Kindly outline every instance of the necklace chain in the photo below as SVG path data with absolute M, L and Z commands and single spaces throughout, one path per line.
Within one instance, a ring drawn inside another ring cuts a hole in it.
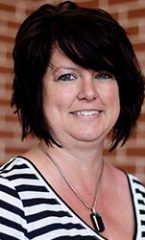
M 59 166 L 53 158 L 49 154 L 44 146 L 43 146 L 40 142 L 39 147 L 43 153 L 47 156 L 48 160 L 49 158 L 53 164 L 56 168 L 63 179 L 68 186 L 75 195 L 81 202 L 89 211 L 94 212 L 95 210 L 96 203 L 98 194 L 97 195 L 98 191 L 99 184 L 101 184 L 102 177 L 104 168 L 104 161 L 103 161 L 99 176 L 95 191 L 94 198 L 92 206 L 89 205 L 83 198 L 74 188 L 69 182 Z

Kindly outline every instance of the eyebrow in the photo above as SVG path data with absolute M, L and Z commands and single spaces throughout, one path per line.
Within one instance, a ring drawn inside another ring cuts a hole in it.
M 49 65 L 49 67 L 55 72 L 56 70 L 56 72 L 62 69 L 67 70 L 71 70 L 76 71 L 80 70 L 76 67 L 66 66 L 61 65 L 58 67 L 54 66 L 51 62 Z

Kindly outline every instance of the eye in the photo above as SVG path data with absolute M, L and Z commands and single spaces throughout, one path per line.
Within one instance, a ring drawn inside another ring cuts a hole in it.
M 68 73 L 66 74 L 64 74 L 58 77 L 58 80 L 65 81 L 71 81 L 76 79 L 77 78 L 74 74 Z
M 100 71 L 99 73 L 98 71 L 95 77 L 95 79 L 102 80 L 108 80 L 115 79 L 114 75 L 112 73 L 105 71 Z

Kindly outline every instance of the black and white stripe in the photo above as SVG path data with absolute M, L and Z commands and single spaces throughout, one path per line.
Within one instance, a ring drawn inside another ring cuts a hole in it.
M 102 240 L 106 239 L 99 235 L 77 216 L 63 201 L 52 188 L 44 179 L 36 168 L 28 160 L 21 157 L 14 158 L 0 168 L 0 236 L 0 240 L 69 240 Z M 137 227 L 135 240 L 145 240 L 145 189 L 136 178 L 129 174 L 128 177 L 133 198 L 134 206 L 136 215 Z
M 131 175 L 129 175 L 130 186 L 132 194 L 133 201 L 134 205 L 135 212 L 136 224 L 136 233 L 135 240 L 140 240 L 144 239 L 145 240 L 145 188 L 138 180 L 138 179 Z

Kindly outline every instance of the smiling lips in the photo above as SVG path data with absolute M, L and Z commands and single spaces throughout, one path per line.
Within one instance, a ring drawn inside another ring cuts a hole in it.
M 95 116 L 101 113 L 103 111 L 99 110 L 83 110 L 79 111 L 76 111 L 71 113 L 77 116 L 85 116 L 83 117 Z

